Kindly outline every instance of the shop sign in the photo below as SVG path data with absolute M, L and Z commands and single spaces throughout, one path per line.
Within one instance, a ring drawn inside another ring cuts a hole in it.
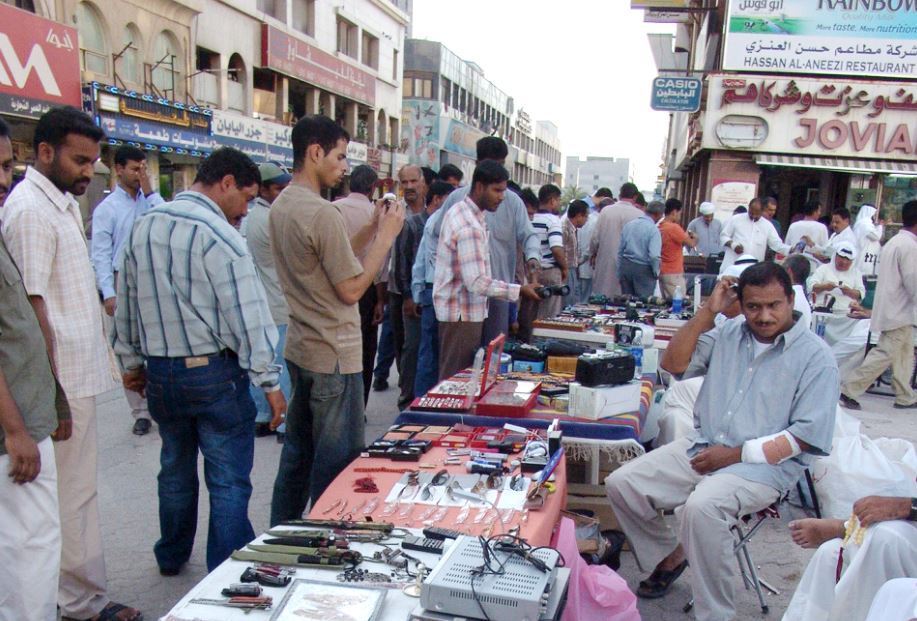
M 351 165 L 358 164 L 363 164 L 367 162 L 368 154 L 368 148 L 366 144 L 351 140 L 348 143 L 346 152 L 346 156 Z
M 406 151 L 410 162 L 417 165 L 438 168 L 439 158 L 441 104 L 436 101 L 420 99 L 405 99 L 402 104 L 402 121 L 401 125 L 402 139 L 402 145 L 406 145 Z
M 99 124 L 108 138 L 132 144 L 150 150 L 157 150 L 164 153 L 185 153 L 196 156 L 200 156 L 210 152 L 221 146 L 214 138 L 206 134 L 198 133 L 183 129 L 167 127 L 156 123 L 103 113 L 99 114 Z
M 651 108 L 658 111 L 683 112 L 696 112 L 700 106 L 702 87 L 702 82 L 699 78 L 685 77 L 658 77 L 653 80 L 651 99 Z
M 449 123 L 448 129 L 444 136 L 443 145 L 443 149 L 457 153 L 468 157 L 475 158 L 477 154 L 477 141 L 486 135 L 477 129 L 453 119 Z
M 367 150 L 367 163 L 371 168 L 377 172 L 381 170 L 382 162 L 382 152 L 380 149 L 369 147 Z
M 631 9 L 671 9 L 688 8 L 690 4 L 691 0 L 631 0 Z
M 331 92 L 371 105 L 375 103 L 376 78 L 355 66 L 315 46 L 293 37 L 267 24 L 262 24 L 262 65 L 313 85 L 319 86 Z
M 723 69 L 745 72 L 764 72 L 871 76 L 885 78 L 896 77 L 913 79 L 917 72 L 917 5 L 914 0 L 874 0 L 870 2 L 850 0 L 728 0 Z
M 703 136 L 703 148 L 744 148 L 765 152 L 890 159 L 913 159 L 917 154 L 917 88 L 913 83 L 812 79 L 767 76 L 748 78 L 712 74 L 709 78 Z M 743 133 L 735 128 L 745 128 L 746 142 L 737 144 L 736 137 Z
M 644 22 L 649 23 L 687 23 L 691 21 L 692 13 L 683 11 L 656 9 L 647 9 L 644 13 Z
M 67 105 L 80 106 L 81 98 L 78 35 L 75 29 L 37 16 L 0 2 L 0 113 L 37 119 L 54 106 Z
M 711 199 L 716 209 L 714 215 L 718 220 L 725 221 L 732 217 L 734 209 L 740 205 L 747 207 L 750 201 L 756 196 L 757 188 L 755 183 L 725 179 L 714 179 L 710 193 Z
M 212 127 L 213 136 L 220 144 L 236 148 L 244 152 L 257 163 L 269 161 L 292 167 L 293 157 L 291 139 L 291 127 L 264 120 L 252 118 L 226 111 L 216 110 L 213 112 Z

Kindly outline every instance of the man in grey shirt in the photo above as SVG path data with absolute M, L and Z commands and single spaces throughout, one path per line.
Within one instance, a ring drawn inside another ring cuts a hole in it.
M 275 268 L 268 222 L 271 205 L 280 193 L 290 182 L 292 176 L 274 163 L 265 163 L 258 166 L 261 179 L 258 196 L 249 205 L 249 211 L 246 221 L 246 241 L 254 263 L 255 269 L 265 290 L 271 316 L 278 330 L 278 343 L 274 364 L 281 366 L 280 387 L 285 399 L 290 400 L 292 390 L 290 376 L 283 357 L 289 314 L 289 309 L 283 294 Z M 255 424 L 255 436 L 265 436 L 271 433 L 269 424 L 272 416 L 271 408 L 260 387 L 251 385 L 250 391 L 257 409 Z M 285 425 L 278 427 L 278 433 L 285 432 Z
M 728 528 L 741 517 L 767 507 L 798 480 L 815 455 L 826 455 L 832 444 L 836 398 L 839 393 L 837 366 L 828 346 L 793 314 L 794 295 L 790 278 L 782 267 L 770 262 L 751 265 L 737 280 L 724 276 L 698 314 L 673 337 L 661 362 L 664 369 L 683 378 L 705 377 L 694 410 L 695 436 L 674 441 L 624 465 L 605 480 L 609 501 L 643 568 L 655 567 L 651 576 L 640 584 L 638 595 L 649 598 L 661 597 L 691 561 L 696 619 L 734 619 L 733 540 Z M 737 317 L 714 329 L 714 317 L 739 299 L 744 319 Z M 678 534 L 667 524 L 658 510 L 675 509 L 681 527 Z

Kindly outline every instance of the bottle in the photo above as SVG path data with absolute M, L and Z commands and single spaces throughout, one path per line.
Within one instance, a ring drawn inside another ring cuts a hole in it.
M 672 312 L 674 314 L 681 314 L 683 307 L 683 294 L 681 286 L 677 286 L 674 293 L 673 297 Z

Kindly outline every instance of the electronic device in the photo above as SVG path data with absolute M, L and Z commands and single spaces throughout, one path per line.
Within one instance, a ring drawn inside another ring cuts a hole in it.
M 655 332 L 653 327 L 647 324 L 632 322 L 623 322 L 615 325 L 615 344 L 628 346 L 633 345 L 637 345 L 645 347 L 652 347 L 655 336 Z
M 538 295 L 543 299 L 549 298 L 553 296 L 567 296 L 570 292 L 570 287 L 564 284 L 562 285 L 553 285 L 537 287 L 535 290 Z
M 629 383 L 611 386 L 587 387 L 575 382 L 570 384 L 568 414 L 576 418 L 595 420 L 623 414 L 639 411 L 642 386 L 642 381 L 633 380 Z
M 461 531 L 446 529 L 438 527 L 428 527 L 423 529 L 424 536 L 430 539 L 456 539 L 464 535 Z
M 485 563 L 481 541 L 478 537 L 462 536 L 447 550 L 421 586 L 421 605 L 425 611 L 474 619 L 484 618 L 481 605 L 490 619 L 511 619 L 515 621 L 539 621 L 548 617 L 552 601 L 559 601 L 565 596 L 554 592 L 559 589 L 565 591 L 566 581 L 558 581 L 560 553 L 550 548 L 536 548 L 529 554 L 544 567 L 545 571 L 520 556 L 495 549 L 493 562 L 502 563 L 504 571 L 498 574 L 477 572 Z
M 616 350 L 602 350 L 593 354 L 584 354 L 578 357 L 576 366 L 575 381 L 584 386 L 614 385 L 627 383 L 634 378 L 636 367 L 636 361 L 634 355 L 628 351 L 615 349 Z
M 410 535 L 406 535 L 401 544 L 401 547 L 406 550 L 411 550 L 436 554 L 443 554 L 444 540 L 419 537 Z

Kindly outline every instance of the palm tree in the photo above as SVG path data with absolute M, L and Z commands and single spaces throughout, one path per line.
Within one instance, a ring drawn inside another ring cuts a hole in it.
M 563 191 L 561 198 L 561 204 L 566 205 L 575 200 L 585 197 L 587 193 L 579 187 L 575 185 L 568 185 Z

